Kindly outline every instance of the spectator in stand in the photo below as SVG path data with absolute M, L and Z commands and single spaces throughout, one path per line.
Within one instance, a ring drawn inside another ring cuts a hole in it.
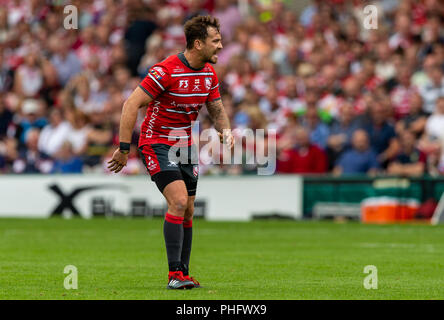
M 12 169 L 14 161 L 18 158 L 18 144 L 16 139 L 12 138 L 7 138 L 2 141 L 1 139 L 0 142 L 0 172 L 3 171 L 8 172 L 12 172 Z
M 103 90 L 100 90 L 102 85 L 99 79 L 95 84 L 95 90 L 92 90 L 92 85 L 86 75 L 81 75 L 74 80 L 75 85 L 74 90 L 75 93 L 74 98 L 74 103 L 76 108 L 87 114 L 95 112 L 100 112 L 104 111 L 105 104 L 108 98 L 107 92 Z
M 205 0 L 189 0 L 189 3 L 188 12 L 183 22 L 183 24 L 194 17 L 199 15 L 203 15 L 204 16 L 209 14 L 209 13 L 204 7 L 203 9 L 204 1 Z
M 375 74 L 375 58 L 371 55 L 365 55 L 361 58 L 360 67 L 360 71 L 356 74 L 362 77 L 362 81 L 364 84 L 364 88 L 367 92 L 371 92 L 372 91 L 381 84 L 383 80 L 377 76 Z
M 436 103 L 435 112 L 427 119 L 426 126 L 426 134 L 431 140 L 444 138 L 444 95 L 436 99 Z
M 43 73 L 41 68 L 39 64 L 39 58 L 37 54 L 33 49 L 29 48 L 27 53 L 25 57 L 25 63 L 23 64 L 16 70 L 14 86 L 14 90 L 19 97 L 30 98 L 35 98 L 39 96 L 40 91 L 43 87 L 44 83 Z
M 123 98 L 126 100 L 132 92 L 131 77 L 130 71 L 125 67 L 122 65 L 117 65 L 113 70 L 113 75 L 116 86 L 119 91 L 120 94 L 123 94 Z M 117 101 L 120 102 L 120 99 Z M 124 100 L 122 103 L 123 104 Z
M 25 138 L 29 129 L 36 128 L 40 130 L 46 126 L 48 122 L 46 118 L 41 115 L 44 114 L 44 109 L 42 105 L 42 101 L 34 99 L 27 99 L 22 102 L 21 108 L 21 119 L 17 121 L 16 136 L 19 142 L 19 145 L 22 146 L 25 144 Z
M 311 174 L 319 174 L 327 171 L 327 160 L 324 151 L 314 144 L 311 143 L 308 129 L 301 127 L 295 129 L 295 146 L 287 153 L 288 161 L 282 162 L 278 159 L 277 164 L 277 169 L 279 173 L 288 173 Z
M 90 172 L 103 172 L 102 163 L 103 157 L 107 154 L 112 142 L 112 131 L 110 125 L 108 121 L 101 112 L 94 112 L 89 114 L 90 120 L 91 130 L 88 131 L 87 140 L 87 145 L 86 150 L 84 154 L 84 164 L 86 167 L 84 169 Z
M 322 7 L 323 1 L 321 0 L 313 0 L 310 2 L 312 2 L 309 6 L 305 7 L 300 16 L 299 20 L 301 24 L 305 27 L 310 27 L 308 26 L 312 25 L 314 16 L 319 12 L 321 7 Z
M 1 6 L 0 11 L 0 45 L 2 46 L 6 46 L 12 37 L 13 30 L 12 29 L 8 23 L 8 13 L 7 8 Z
M 410 98 L 410 103 L 409 114 L 399 121 L 397 122 L 396 127 L 397 134 L 400 135 L 403 131 L 408 130 L 414 133 L 418 139 L 423 134 L 427 120 L 429 114 L 423 110 L 423 105 L 421 95 L 418 93 L 414 93 Z
M 38 129 L 33 128 L 27 131 L 26 136 L 26 146 L 20 150 L 18 158 L 14 161 L 13 165 L 13 169 L 14 173 L 26 173 L 30 174 L 39 173 L 47 173 L 51 172 L 53 164 L 51 158 L 47 155 L 38 150 L 38 145 L 39 137 L 40 133 Z
M 68 121 L 70 125 L 67 141 L 70 142 L 74 155 L 81 156 L 86 151 L 89 131 L 90 131 L 90 127 L 88 125 L 88 119 L 86 115 L 81 111 L 77 109 L 67 109 L 65 112 Z
M 371 100 L 369 108 L 369 118 L 364 118 L 361 122 L 361 127 L 367 132 L 370 139 L 370 143 L 371 147 L 378 156 L 379 163 L 384 167 L 386 166 L 388 160 L 395 156 L 399 149 L 399 144 L 396 138 L 395 128 L 388 122 L 388 110 L 384 107 L 380 98 L 374 97 Z
M 401 48 L 406 49 L 411 45 L 411 23 L 410 19 L 408 15 L 400 12 L 395 17 L 395 33 L 390 37 L 388 42 L 389 46 L 393 49 Z
M 337 95 L 340 93 L 341 89 L 340 90 L 341 85 L 338 79 L 338 75 L 339 69 L 334 65 L 328 65 L 323 68 L 322 75 L 322 84 L 321 91 L 322 93 L 318 103 L 319 107 L 319 111 L 321 112 L 321 117 L 324 122 L 329 123 L 334 119 L 338 117 L 340 105 L 340 99 Z
M 5 93 L 12 89 L 13 81 L 13 76 L 14 76 L 13 72 L 6 62 L 4 60 L 4 51 L 1 47 L 0 50 L 0 93 Z M 1 34 L 0 37 L 1 39 Z
M 4 101 L 4 97 L 0 94 L 0 139 L 1 139 L 7 135 L 7 133 L 9 126 L 12 122 L 13 116 L 14 115 L 6 106 Z
M 318 95 L 314 90 L 310 90 L 311 95 L 312 99 L 310 101 L 308 89 L 303 100 L 298 96 L 297 89 L 296 78 L 292 76 L 286 77 L 286 82 L 285 95 L 281 95 L 278 100 L 280 108 L 289 112 L 300 114 L 305 113 L 306 109 L 311 106 L 316 107 L 316 103 L 318 102 Z
M 138 6 L 129 8 L 128 27 L 125 31 L 126 54 L 128 58 L 128 66 L 133 76 L 137 74 L 137 68 L 141 58 L 143 56 L 145 49 L 145 40 L 156 30 L 157 26 L 155 22 L 153 22 L 154 15 L 150 8 L 146 7 L 142 2 L 135 2 Z
M 234 30 L 241 21 L 242 17 L 239 11 L 235 1 L 227 0 L 217 0 L 216 3 L 216 7 L 213 14 L 215 17 L 219 19 L 221 26 L 221 34 L 224 40 L 225 41 L 230 42 L 233 36 Z
M 391 90 L 390 95 L 391 100 L 394 110 L 395 115 L 395 119 L 399 119 L 403 118 L 409 114 L 410 105 L 413 95 L 418 91 L 416 87 L 412 85 L 410 80 L 412 75 L 410 67 L 405 65 L 399 67 L 397 71 L 396 76 L 397 85 Z
M 442 15 L 437 12 L 430 12 L 427 18 L 425 25 L 423 25 L 422 32 L 421 36 L 424 43 L 423 51 L 424 55 L 434 51 L 436 45 L 443 42 L 444 38 L 441 32 L 442 26 L 441 27 L 442 21 Z M 438 60 L 442 65 L 442 60 Z M 431 2 L 433 1 L 428 1 Z
M 53 168 L 52 169 L 52 173 L 70 174 L 75 173 L 82 173 L 82 168 L 83 164 L 81 158 L 73 154 L 72 146 L 69 141 L 65 141 L 58 152 L 55 154 L 54 159 L 55 159 Z
M 285 115 L 280 107 L 278 100 L 279 96 L 277 88 L 271 85 L 267 90 L 266 94 L 260 98 L 259 103 L 259 108 L 267 118 L 269 122 L 268 129 L 273 129 L 278 130 L 282 128 L 285 124 L 286 120 Z M 224 102 L 225 105 L 225 99 Z
M 301 123 L 310 133 L 310 142 L 317 145 L 322 149 L 325 150 L 327 143 L 328 138 L 330 131 L 328 126 L 320 120 L 317 108 L 309 107 L 306 111 L 305 115 L 302 119 Z
M 39 151 L 48 155 L 53 156 L 59 151 L 63 144 L 68 138 L 70 127 L 69 123 L 63 120 L 63 115 L 62 111 L 57 109 L 53 109 L 50 114 L 49 120 L 49 124 L 44 127 L 41 132 L 38 143 L 38 147 Z
M 330 129 L 330 134 L 327 141 L 327 147 L 326 151 L 328 158 L 329 170 L 333 169 L 334 164 L 341 154 L 345 151 L 351 148 L 352 144 L 351 142 L 354 131 L 358 129 L 358 125 L 356 121 L 356 116 L 352 104 L 346 101 L 341 104 L 340 110 L 339 119 L 333 122 Z
M 396 70 L 392 60 L 391 51 L 390 47 L 389 47 L 388 43 L 384 42 L 380 42 L 377 46 L 377 61 L 375 67 L 375 74 L 380 78 L 386 81 L 390 80 L 392 78 L 396 75 Z
M 430 82 L 429 76 L 427 75 L 427 71 L 429 71 L 434 66 L 440 62 L 438 60 L 436 55 L 428 53 L 423 59 L 421 63 L 421 68 L 419 68 L 419 64 L 417 69 L 412 76 L 411 80 L 414 85 L 417 86 L 422 96 L 422 90 L 425 86 L 427 84 Z M 400 64 L 402 64 L 402 58 L 399 63 Z
M 300 125 L 298 119 L 294 114 L 290 114 L 286 123 L 282 129 L 277 132 L 279 132 L 277 136 L 276 145 L 277 172 L 288 172 L 290 164 L 290 154 L 295 145 L 296 133 Z
M 433 162 L 435 166 L 439 172 L 444 172 L 444 104 L 444 96 L 437 98 L 436 104 L 435 111 L 427 120 L 425 127 L 425 132 L 422 138 L 421 137 L 419 148 L 426 153 L 431 162 Z
M 91 24 L 80 31 L 80 37 L 78 46 L 76 49 L 76 54 L 78 58 L 81 62 L 83 68 L 86 68 L 92 58 L 96 56 L 99 48 L 95 42 L 95 35 L 94 28 Z
M 389 175 L 412 176 L 420 176 L 424 174 L 426 167 L 426 158 L 425 154 L 416 148 L 416 137 L 414 133 L 410 131 L 406 130 L 400 136 L 400 143 L 401 149 L 394 159 L 390 161 L 387 168 L 387 172 Z
M 424 110 L 429 113 L 433 113 L 436 101 L 440 96 L 444 96 L 444 78 L 443 71 L 439 62 L 435 58 L 435 63 L 430 65 L 426 67 L 425 71 L 428 78 L 427 82 L 424 86 L 420 88 L 420 92 L 424 102 Z
M 359 82 L 357 76 L 352 76 L 348 78 L 343 82 L 344 99 L 348 101 L 353 104 L 354 109 L 357 114 L 361 114 L 365 112 L 367 108 L 362 92 L 361 84 Z
M 53 51 L 53 55 L 51 61 L 57 72 L 58 78 L 60 85 L 64 86 L 69 82 L 70 78 L 82 71 L 82 65 L 76 54 L 71 49 L 68 40 L 61 35 L 54 35 L 50 43 L 52 46 Z
M 377 155 L 371 148 L 369 144 L 369 138 L 368 134 L 365 130 L 359 129 L 353 133 L 352 142 L 352 149 L 344 152 L 337 161 L 333 173 L 336 175 L 347 175 L 366 174 L 373 175 L 377 173 L 380 167 L 380 166 L 377 160 Z

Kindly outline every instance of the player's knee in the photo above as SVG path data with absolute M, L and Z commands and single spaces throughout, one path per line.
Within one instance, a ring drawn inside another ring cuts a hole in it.
M 186 221 L 188 221 L 192 219 L 194 212 L 194 206 L 188 206 L 185 212 L 184 219 Z
M 172 208 L 175 212 L 184 214 L 187 208 L 187 196 L 177 196 L 179 197 L 175 197 L 171 202 L 171 206 L 174 208 Z

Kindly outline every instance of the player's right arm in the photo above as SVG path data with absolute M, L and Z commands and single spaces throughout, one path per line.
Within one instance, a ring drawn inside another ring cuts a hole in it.
M 108 163 L 109 171 L 117 173 L 126 165 L 128 156 L 129 148 L 131 141 L 132 133 L 137 119 L 138 109 L 143 106 L 149 103 L 166 90 L 169 86 L 170 78 L 168 70 L 163 65 L 156 65 L 149 69 L 147 75 L 125 102 L 122 110 L 119 133 L 120 145 L 118 149 L 114 153 L 112 158 Z M 121 146 L 125 146 L 126 150 L 122 150 Z
M 137 87 L 124 103 L 121 116 L 119 134 L 119 141 L 122 142 L 131 143 L 131 139 L 133 130 L 136 122 L 139 108 L 149 103 L 154 99 L 147 94 L 139 87 Z
M 125 143 L 130 144 L 133 130 L 136 122 L 139 108 L 151 102 L 153 99 L 139 87 L 137 87 L 124 103 L 121 116 L 119 134 L 119 139 L 120 143 Z M 122 151 L 119 147 L 114 153 L 112 159 L 108 163 L 108 169 L 112 172 L 118 173 L 126 165 L 128 157 L 128 152 Z

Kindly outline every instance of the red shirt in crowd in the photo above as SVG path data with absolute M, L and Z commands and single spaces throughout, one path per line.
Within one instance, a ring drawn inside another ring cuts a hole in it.
M 327 160 L 324 151 L 315 145 L 311 144 L 308 148 L 296 148 L 282 151 L 277 161 L 277 173 L 290 173 L 309 174 L 322 173 L 327 172 Z

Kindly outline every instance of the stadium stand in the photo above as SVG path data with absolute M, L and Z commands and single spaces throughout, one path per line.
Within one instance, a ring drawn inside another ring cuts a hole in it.
M 0 173 L 46 173 L 107 172 L 105 164 L 117 143 L 120 114 L 123 103 L 154 63 L 184 50 L 183 22 L 198 14 L 212 14 L 220 19 L 224 48 L 215 67 L 221 83 L 221 95 L 234 128 L 277 129 L 277 173 L 328 173 L 347 161 L 343 157 L 353 151 L 352 135 L 360 128 L 367 133 L 369 148 L 376 174 L 444 175 L 444 39 L 443 28 L 444 2 L 436 0 L 389 0 L 373 1 L 378 10 L 378 29 L 368 30 L 363 27 L 365 1 L 335 0 L 313 1 L 301 10 L 292 10 L 291 1 L 173 0 L 114 0 L 70 1 L 79 11 L 78 29 L 64 30 L 64 1 L 11 1 L 0 1 Z M 231 166 L 203 165 L 200 174 L 248 174 L 252 166 L 243 165 Z M 136 151 L 137 125 L 130 160 L 122 174 L 145 174 L 144 169 Z M 306 155 L 313 157 L 313 152 L 326 159 L 314 169 L 308 166 L 289 164 L 287 159 L 302 159 Z M 204 110 L 200 116 L 201 130 L 210 126 L 208 116 Z M 421 165 L 414 170 L 403 170 L 408 164 L 420 161 Z M 307 132 L 310 142 L 300 137 Z M 338 174 L 348 174 L 351 170 L 340 170 Z M 141 109 L 139 124 L 144 115 Z

